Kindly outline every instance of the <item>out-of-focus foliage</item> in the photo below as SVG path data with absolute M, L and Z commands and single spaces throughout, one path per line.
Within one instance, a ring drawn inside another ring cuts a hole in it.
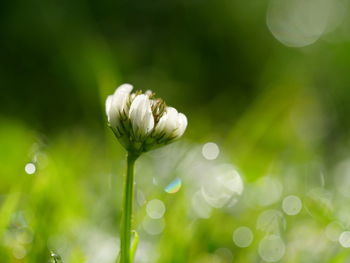
M 61 257 L 64 263 L 113 263 L 118 253 L 118 238 L 125 154 L 106 124 L 104 113 L 104 99 L 121 83 L 130 82 L 138 89 L 151 89 L 188 116 L 189 126 L 183 140 L 173 145 L 144 155 L 137 164 L 134 224 L 140 236 L 136 262 L 183 263 L 241 262 L 332 263 L 349 262 L 350 232 L 349 218 L 350 178 L 349 123 L 350 105 L 350 32 L 349 1 L 311 0 L 218 1 L 190 0 L 140 2 L 130 1 L 13 1 L 1 2 L 0 13 L 1 40 L 0 167 L 0 263 L 26 263 L 50 262 Z

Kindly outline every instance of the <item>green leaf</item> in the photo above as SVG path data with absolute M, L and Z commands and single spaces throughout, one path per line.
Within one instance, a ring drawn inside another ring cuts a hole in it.
M 134 260 L 134 256 L 137 249 L 138 241 L 138 233 L 134 230 L 132 231 L 133 235 L 133 240 L 130 251 L 130 262 L 133 262 Z

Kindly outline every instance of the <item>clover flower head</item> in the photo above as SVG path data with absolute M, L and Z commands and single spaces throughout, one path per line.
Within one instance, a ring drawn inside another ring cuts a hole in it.
M 138 154 L 168 144 L 181 137 L 185 131 L 187 126 L 187 119 L 185 115 L 178 112 L 175 108 L 166 106 L 165 102 L 161 98 L 156 98 L 154 93 L 148 90 L 144 93 L 138 91 L 131 93 L 133 86 L 129 84 L 123 84 L 117 88 L 113 95 L 108 96 L 106 100 L 106 114 L 109 125 L 120 142 L 127 150 Z

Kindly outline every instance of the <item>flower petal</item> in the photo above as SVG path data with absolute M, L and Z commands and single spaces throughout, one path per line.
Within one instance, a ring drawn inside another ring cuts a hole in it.
M 180 113 L 178 115 L 177 124 L 177 128 L 174 133 L 175 137 L 176 138 L 177 138 L 181 137 L 184 133 L 187 127 L 188 121 L 187 122 L 187 118 L 184 114 Z
M 107 99 L 106 104 L 106 108 L 108 119 L 112 128 L 116 129 L 120 122 L 121 115 L 127 108 L 127 104 L 130 94 L 131 90 L 133 89 L 132 85 L 128 84 L 124 84 L 120 86 L 119 86 L 113 94 L 111 99 Z
M 112 102 L 112 95 L 111 95 L 107 97 L 105 104 L 105 109 L 108 121 L 109 122 L 110 120 L 109 113 Z
M 171 137 L 174 130 L 176 129 L 177 125 L 177 117 L 178 113 L 176 109 L 171 107 L 167 107 L 161 118 L 159 120 L 155 128 L 155 133 L 153 133 L 157 136 L 158 135 L 164 134 L 165 139 L 166 138 Z
M 147 95 L 143 94 L 139 95 L 137 95 L 133 101 L 130 107 L 129 113 L 129 117 L 131 121 L 132 126 L 135 137 L 139 139 L 143 138 L 149 134 L 152 130 L 154 126 L 154 119 L 151 108 L 150 101 Z

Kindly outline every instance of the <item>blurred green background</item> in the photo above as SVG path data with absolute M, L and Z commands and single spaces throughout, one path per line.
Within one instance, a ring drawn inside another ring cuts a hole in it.
M 0 75 L 1 82 L 0 125 L 0 263 L 29 262 L 54 262 L 60 256 L 65 263 L 114 263 L 118 250 L 118 238 L 125 153 L 107 126 L 104 108 L 104 100 L 118 85 L 127 82 L 144 91 L 150 89 L 188 117 L 189 125 L 183 140 L 145 155 L 137 162 L 134 224 L 141 237 L 136 262 L 164 263 L 293 262 L 350 262 L 350 206 L 350 135 L 350 21 L 348 0 L 284 0 L 240 1 L 236 0 L 112 1 L 79 0 L 75 1 L 29 1 L 13 0 L 0 3 L 1 52 Z

